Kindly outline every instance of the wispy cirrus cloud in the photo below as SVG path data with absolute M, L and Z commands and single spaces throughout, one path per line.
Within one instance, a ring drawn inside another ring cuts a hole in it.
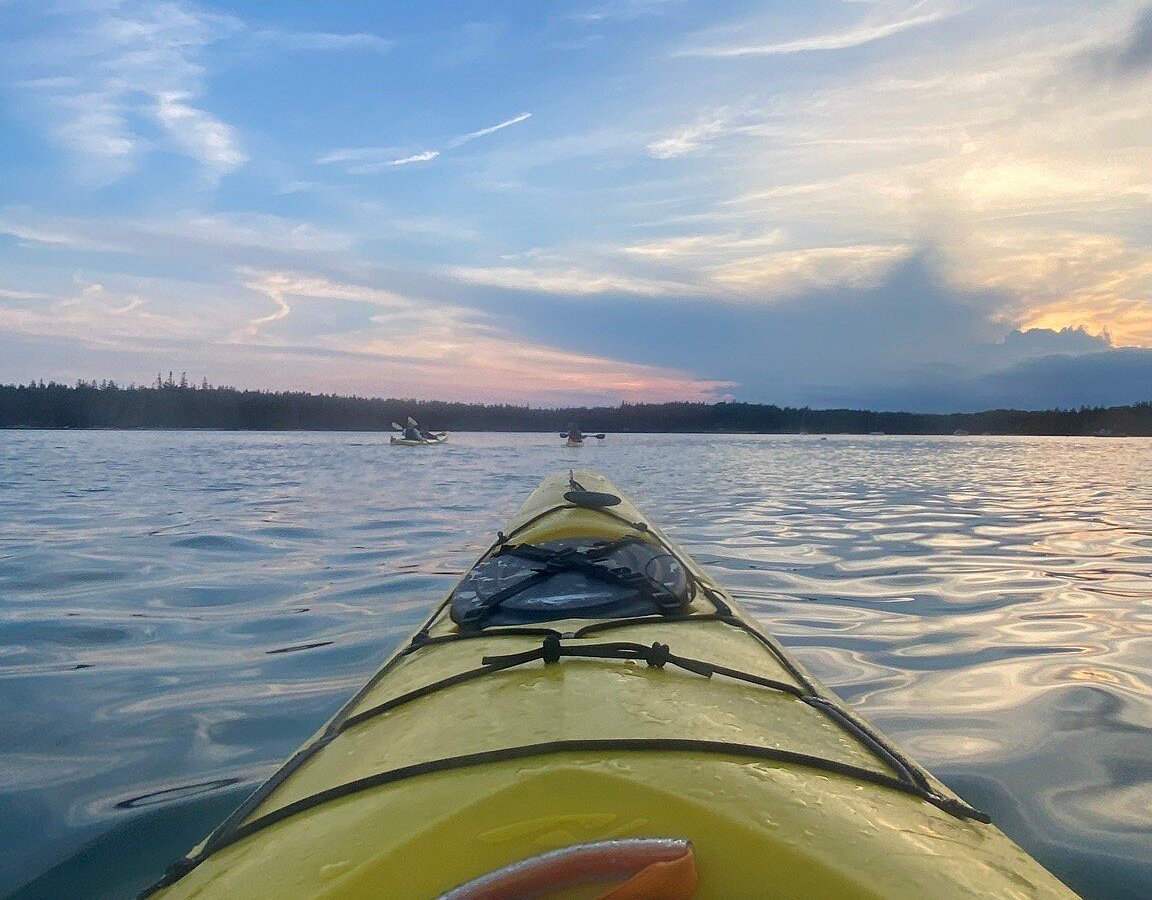
M 119 252 L 127 249 L 127 245 L 103 235 L 98 235 L 91 231 L 75 228 L 71 221 L 45 221 L 40 217 L 21 213 L 13 214 L 9 211 L 0 215 L 0 235 L 8 235 L 27 247 L 39 245 L 65 249 L 104 252 Z
M 41 292 L 16 289 L 0 288 L 0 299 L 10 300 L 31 301 L 48 300 L 53 299 L 51 295 Z
M 649 155 L 658 159 L 670 159 L 690 154 L 708 145 L 715 137 L 731 134 L 733 130 L 734 114 L 725 107 L 714 111 L 664 137 L 648 143 L 646 148 Z
M 750 302 L 774 303 L 813 289 L 856 289 L 876 286 L 915 251 L 910 244 L 849 244 L 842 246 L 797 246 L 779 229 L 751 235 L 688 235 L 614 248 L 586 249 L 579 260 L 545 253 L 513 265 L 451 267 L 446 274 L 461 282 L 518 291 L 574 297 L 632 296 L 678 300 L 703 297 L 739 304 Z
M 383 54 L 391 51 L 395 46 L 395 41 L 372 33 L 297 32 L 267 29 L 254 32 L 256 39 L 280 49 L 295 51 L 316 51 L 320 52 L 343 51 L 363 51 Z
M 167 144 L 197 161 L 210 180 L 235 171 L 248 159 L 235 129 L 208 111 L 202 103 L 207 75 L 206 56 L 209 46 L 244 31 L 236 18 L 211 12 L 188 3 L 130 0 L 117 4 L 95 4 L 43 9 L 46 20 L 43 31 L 7 48 L 7 65 L 0 65 L 15 76 L 10 83 L 19 92 L 35 99 L 28 115 L 48 132 L 52 139 L 76 159 L 76 179 L 99 186 L 112 183 L 132 172 L 144 155 Z M 159 126 L 159 132 L 141 125 L 142 121 Z
M 22 244 L 66 253 L 74 251 L 158 259 L 180 259 L 193 254 L 206 268 L 215 265 L 230 265 L 239 260 L 248 261 L 306 257 L 316 261 L 329 260 L 350 250 L 353 242 L 349 235 L 320 228 L 305 222 L 264 214 L 178 214 L 166 219 L 48 217 L 19 209 L 0 210 L 0 235 L 9 235 Z
M 449 141 L 445 146 L 449 148 L 454 148 L 479 138 L 484 137 L 525 121 L 533 115 L 529 112 L 525 112 L 516 116 L 491 126 L 462 135 Z
M 390 52 L 395 42 L 371 33 L 300 32 L 273 29 L 253 30 L 241 19 L 185 0 L 124 0 L 114 3 L 69 3 L 40 5 L 18 0 L 12 5 L 34 7 L 44 25 L 18 43 L 0 41 L 0 75 L 7 74 L 9 87 L 34 102 L 25 105 L 26 115 L 74 159 L 76 180 L 97 187 L 116 182 L 136 170 L 150 153 L 173 149 L 198 163 L 208 184 L 239 170 L 250 159 L 238 128 L 210 110 L 207 97 L 215 52 L 227 46 L 263 47 L 290 52 Z
M 638 276 L 612 270 L 608 265 L 586 266 L 557 262 L 531 266 L 452 266 L 446 273 L 451 277 L 462 282 L 520 291 L 532 291 L 573 296 L 589 296 L 609 294 L 629 294 L 652 297 L 667 297 L 684 296 L 695 292 L 695 285 L 666 279 Z
M 193 98 L 189 92 L 165 91 L 157 97 L 156 118 L 167 130 L 177 145 L 184 149 L 187 155 L 200 161 L 214 174 L 225 174 L 235 171 L 249 159 L 241 148 L 235 129 L 198 108 L 190 102 Z
M 223 336 L 222 322 L 230 313 L 219 299 L 206 297 L 204 286 L 162 279 L 132 278 L 109 274 L 93 277 L 77 271 L 68 286 L 62 286 L 53 293 L 0 290 L 0 330 L 29 339 L 43 338 L 74 341 L 83 346 L 116 347 L 123 349 L 143 348 L 158 342 L 184 346 Z
M 317 275 L 281 270 L 261 270 L 242 267 L 238 272 L 244 279 L 244 287 L 271 300 L 275 307 L 271 312 L 249 319 L 242 331 L 243 336 L 254 336 L 266 325 L 286 318 L 292 314 L 290 299 L 297 297 L 314 302 L 353 301 L 392 311 L 413 312 L 419 308 L 420 302 L 384 288 L 339 282 Z
M 840 50 L 863 46 L 913 29 L 936 23 L 953 15 L 950 11 L 941 9 L 932 12 L 909 15 L 890 21 L 868 20 L 848 28 L 789 40 L 758 43 L 745 42 L 726 44 L 716 44 L 685 49 L 677 52 L 678 56 L 712 58 L 733 58 L 755 56 L 770 56 Z M 913 11 L 925 4 L 921 3 L 914 6 Z
M 575 12 L 570 17 L 575 20 L 596 24 L 663 16 L 671 9 L 683 5 L 686 0 L 618 0 L 610 4 L 599 4 L 582 11 Z
M 434 150 L 429 150 L 392 160 L 386 165 L 399 166 L 422 162 L 430 161 L 436 158 L 440 155 L 440 151 Z
M 316 159 L 316 164 L 325 165 L 353 163 L 345 168 L 349 174 L 369 174 L 390 168 L 431 161 L 441 156 L 443 152 L 455 149 L 478 139 L 483 138 L 528 120 L 532 117 L 532 112 L 525 112 L 490 126 L 456 136 L 444 141 L 440 149 L 428 149 L 400 155 L 395 147 L 366 147 L 335 150 Z

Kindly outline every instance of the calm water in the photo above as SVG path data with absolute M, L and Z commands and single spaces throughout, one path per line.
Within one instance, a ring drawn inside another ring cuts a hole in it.
M 833 688 L 1088 898 L 1152 898 L 1152 443 L 1138 439 L 618 436 L 572 451 L 550 435 L 459 435 L 443 448 L 390 448 L 385 435 L 0 431 L 0 897 L 128 897 L 203 834 L 335 710 L 444 594 L 544 474 L 576 464 L 596 468 L 613 478 Z

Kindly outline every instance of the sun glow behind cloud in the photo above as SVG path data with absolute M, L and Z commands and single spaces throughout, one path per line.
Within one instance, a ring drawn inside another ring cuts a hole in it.
M 774 276 L 802 259 L 859 260 L 873 279 L 917 244 L 930 244 L 957 286 L 995 288 L 1016 295 L 1016 306 L 999 311 L 1003 320 L 1027 327 L 1042 322 L 1109 330 L 1118 341 L 1152 348 L 1147 322 L 1149 249 L 1134 225 L 1152 201 L 1146 158 L 1152 127 L 1147 79 L 1103 86 L 1077 74 L 1077 61 L 1108 40 L 1084 34 L 1105 35 L 1125 19 L 1097 9 L 1098 31 L 1089 22 L 1057 23 L 1025 33 L 1006 32 L 953 49 L 943 71 L 938 54 L 913 51 L 873 64 L 867 78 L 826 87 L 782 110 L 778 99 L 759 108 L 753 100 L 738 109 L 726 104 L 648 145 L 649 154 L 664 160 L 691 154 L 741 160 L 745 184 L 759 180 L 759 186 L 723 198 L 696 220 L 698 230 L 673 239 L 699 251 L 716 231 L 787 220 L 796 231 L 818 228 L 842 241 L 868 234 L 888 240 L 841 251 L 799 247 L 776 265 L 771 255 L 726 261 L 738 282 L 770 291 Z M 827 34 L 810 40 L 712 48 L 707 56 L 730 58 L 849 47 L 944 20 L 944 11 Z M 844 266 L 833 265 L 811 277 L 812 285 L 844 283 Z M 1105 224 L 1123 228 L 1119 234 L 1094 230 Z M 1112 46 L 1126 47 L 1121 29 Z M 1082 230 L 1068 231 L 1070 219 Z

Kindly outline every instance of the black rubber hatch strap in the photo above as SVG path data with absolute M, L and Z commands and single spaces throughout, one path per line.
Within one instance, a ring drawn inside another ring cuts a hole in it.
M 204 861 L 210 854 L 236 843 L 262 830 L 327 803 L 371 789 L 395 783 L 409 778 L 497 763 L 564 753 L 698 753 L 727 756 L 793 765 L 840 775 L 915 796 L 958 818 L 989 822 L 987 815 L 953 799 L 925 792 L 906 782 L 878 772 L 798 752 L 746 744 L 685 739 L 623 738 L 554 741 L 474 753 L 428 761 L 375 774 L 334 787 L 296 801 L 233 829 L 201 853 L 176 861 L 163 880 L 142 892 L 138 897 L 145 898 L 175 881 Z
M 657 642 L 650 645 L 627 642 L 615 642 L 586 645 L 562 645 L 558 639 L 546 638 L 541 647 L 515 654 L 482 657 L 482 664 L 505 667 L 541 660 L 548 664 L 556 662 L 562 657 L 616 659 L 643 661 L 650 666 L 659 667 L 670 664 L 708 678 L 715 673 L 803 698 L 804 691 L 795 685 L 743 672 L 712 663 L 672 654 L 668 645 Z
M 339 733 L 415 700 L 481 677 L 535 661 L 556 662 L 562 657 L 574 657 L 644 661 L 653 667 L 670 664 L 705 677 L 717 674 L 758 685 L 803 699 L 806 695 L 802 689 L 794 685 L 727 668 L 716 664 L 671 654 L 667 645 L 656 643 L 652 645 L 624 642 L 583 645 L 561 644 L 559 638 L 551 635 L 544 638 L 542 646 L 515 654 L 482 657 L 481 666 L 430 683 L 395 697 L 343 720 L 337 729 Z

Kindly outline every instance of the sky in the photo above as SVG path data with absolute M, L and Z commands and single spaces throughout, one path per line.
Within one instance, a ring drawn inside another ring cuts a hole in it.
M 147 384 L 160 372 L 237 387 L 544 406 L 730 400 L 798 406 L 947 411 L 1111 405 L 1152 400 L 1152 3 L 1102 0 L 526 0 L 314 3 L 159 0 L 0 0 L 0 383 L 85 379 Z

